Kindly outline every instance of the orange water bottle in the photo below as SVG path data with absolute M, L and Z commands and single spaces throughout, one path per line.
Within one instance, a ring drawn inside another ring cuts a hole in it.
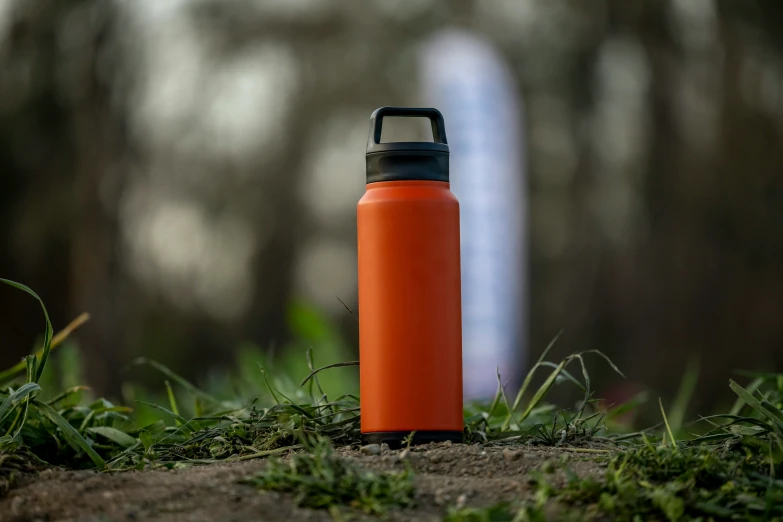
M 413 431 L 412 442 L 463 441 L 461 292 L 459 205 L 449 186 L 449 153 L 443 117 L 437 109 L 381 107 L 372 113 L 366 157 L 366 190 L 357 207 L 359 300 L 361 425 L 362 439 L 368 443 L 385 443 L 397 448 Z M 383 117 L 425 117 L 430 119 L 435 142 L 407 142 L 381 143 Z

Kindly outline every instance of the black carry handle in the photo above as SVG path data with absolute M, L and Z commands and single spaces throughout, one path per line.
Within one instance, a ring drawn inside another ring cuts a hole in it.
M 378 148 L 375 146 L 381 144 L 381 138 L 383 118 L 387 116 L 392 117 L 425 117 L 430 119 L 434 142 L 439 144 L 448 145 L 446 136 L 444 119 L 440 111 L 434 108 L 416 108 L 394 107 L 382 107 L 375 110 L 372 114 L 370 120 L 370 133 L 368 138 L 367 153 L 372 153 Z

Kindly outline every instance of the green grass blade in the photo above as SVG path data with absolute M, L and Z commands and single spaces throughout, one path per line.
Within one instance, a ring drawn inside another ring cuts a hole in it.
M 328 399 L 324 391 L 316 374 L 313 373 L 316 369 L 314 361 L 313 350 L 311 346 L 306 352 L 306 358 L 308 367 L 313 377 L 309 382 L 310 386 L 308 391 L 311 398 L 313 398 L 313 384 L 317 388 L 320 394 L 321 400 L 328 401 Z M 306 383 L 303 381 L 302 386 Z
M 350 361 L 346 362 L 340 362 L 327 365 L 311 371 L 309 375 L 301 382 L 300 386 L 304 386 L 308 381 L 314 377 L 323 370 L 340 367 L 355 366 L 359 366 L 360 362 L 358 361 Z
M 47 416 L 61 431 L 67 442 L 77 451 L 82 451 L 89 456 L 98 469 L 102 470 L 106 468 L 105 462 L 101 456 L 97 454 L 87 441 L 71 424 L 49 405 L 36 401 L 34 404 L 36 408 Z
M 783 431 L 783 422 L 764 407 L 760 401 L 754 397 L 752 393 L 747 390 L 734 381 L 730 379 L 729 382 L 730 387 L 747 405 L 772 422 L 779 432 Z
M 553 372 L 549 376 L 536 392 L 519 420 L 521 424 L 524 420 L 529 416 L 531 412 L 546 395 L 565 366 L 570 359 L 569 357 L 561 362 Z
M 167 390 L 167 394 L 171 410 L 174 414 L 178 416 L 180 415 L 177 402 L 172 388 L 168 380 L 166 379 L 165 384 Z M 181 426 L 182 424 L 178 419 L 177 421 Z
M 753 417 L 746 417 L 729 414 L 716 414 L 700 418 L 708 422 L 712 419 L 727 419 L 731 422 L 719 426 L 719 429 L 726 429 L 734 425 L 741 424 L 748 424 L 760 428 L 765 432 L 771 431 L 772 426 L 769 424 L 763 421 Z
M 87 432 L 100 435 L 111 441 L 116 443 L 125 448 L 133 446 L 137 442 L 135 438 L 115 428 L 102 426 L 97 426 L 95 427 L 90 427 L 86 429 Z
M 771 417 L 777 419 L 779 426 L 783 426 L 783 411 L 782 411 L 769 402 L 764 399 L 761 403 L 762 407 L 768 412 Z
M 564 368 L 561 372 L 561 376 L 579 388 L 581 392 L 586 392 L 585 384 L 578 380 L 574 375 L 566 370 Z M 540 366 L 543 367 L 557 368 L 557 364 L 547 361 L 543 361 Z
M 6 279 L 0 278 L 0 283 L 4 283 L 17 289 L 26 292 L 37 300 L 42 308 L 45 319 L 45 331 L 43 348 L 42 348 L 40 361 L 37 366 L 34 376 L 33 381 L 37 383 L 39 381 L 45 367 L 50 352 L 53 333 L 52 326 L 45 306 L 41 298 L 30 288 L 25 285 Z M 1 383 L 2 378 L 0 378 Z
M 30 400 L 28 396 L 23 402 L 24 406 L 23 409 L 14 421 L 9 429 L 9 433 L 14 427 L 17 421 L 19 421 L 18 427 L 15 433 L 10 437 L 14 440 L 17 440 L 27 420 L 30 404 Z
M 627 378 L 621 370 L 615 364 L 609 357 L 599 350 L 589 350 L 581 353 L 584 354 L 591 353 L 597 355 L 604 359 L 617 374 L 624 378 Z
M 752 394 L 764 384 L 765 380 L 763 377 L 758 377 L 753 380 L 749 385 L 745 387 L 746 391 Z M 734 415 L 738 415 L 746 404 L 743 400 L 742 397 L 738 396 L 733 406 L 729 412 L 729 414 Z
M 718 433 L 716 434 L 706 435 L 695 438 L 693 442 L 701 444 L 709 444 L 725 442 L 727 440 L 734 438 L 734 435 L 727 433 Z
M 579 408 L 576 418 L 581 418 L 582 415 L 590 400 L 591 392 L 591 383 L 588 371 L 587 371 L 584 359 L 581 354 L 576 354 L 574 357 L 578 359 L 584 380 L 584 384 L 580 386 L 580 387 L 585 394 L 583 401 Z M 561 374 L 566 373 L 565 369 L 561 370 Z
M 517 395 L 513 404 L 512 409 L 516 410 L 523 396 L 531 382 L 535 372 L 542 364 L 545 358 L 562 334 L 562 329 L 550 342 L 549 344 L 542 353 L 538 360 L 528 373 Z
M 503 394 L 503 387 L 499 372 L 498 370 L 497 375 L 498 386 L 496 392 L 496 393 L 491 404 L 484 417 L 484 422 L 488 423 L 495 411 L 500 401 Z
M 542 353 L 536 363 L 528 372 L 517 394 L 510 411 L 516 411 L 523 397 L 531 383 L 536 371 L 543 366 L 545 358 L 562 334 L 562 329 L 552 340 Z M 508 415 L 500 430 L 507 430 L 511 421 L 511 416 Z
M 510 420 L 510 424 L 512 423 L 518 426 L 514 417 L 514 412 L 511 408 L 510 404 L 506 396 L 502 383 L 499 368 L 496 368 L 496 374 L 499 385 L 499 390 L 501 398 L 508 411 L 507 415 Z
M 671 440 L 673 448 L 677 450 L 678 448 L 676 439 L 669 424 L 665 411 L 662 404 L 662 401 L 659 397 L 659 404 L 661 413 L 663 417 L 664 423 L 668 434 Z
M 29 355 L 25 358 L 27 374 L 27 382 L 34 382 L 35 378 L 36 369 L 38 360 L 36 355 Z
M 581 354 L 577 354 L 576 357 L 579 361 L 582 372 L 584 383 L 582 387 L 585 392 L 589 397 L 591 390 L 591 383 L 589 375 L 585 365 L 584 360 Z M 565 370 L 562 371 L 565 372 Z
M 26 383 L 20 387 L 6 398 L 0 405 L 0 425 L 2 425 L 5 419 L 7 413 L 10 415 L 10 408 L 15 403 L 19 403 L 32 393 L 41 389 L 39 385 L 35 383 Z
M 274 400 L 277 405 L 282 404 L 278 397 L 268 380 L 265 368 L 259 363 L 258 364 L 259 368 L 263 378 L 265 384 L 267 388 Z

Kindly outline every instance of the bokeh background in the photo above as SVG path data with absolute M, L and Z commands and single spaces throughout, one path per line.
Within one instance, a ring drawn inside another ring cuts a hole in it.
M 528 358 L 534 358 L 562 328 L 556 356 L 596 347 L 611 356 L 629 377 L 625 382 L 599 367 L 594 378 L 607 396 L 622 397 L 644 385 L 667 398 L 675 394 L 688 364 L 701 368 L 692 407 L 701 412 L 730 397 L 726 382 L 734 369 L 783 370 L 783 2 L 776 0 L 284 0 L 1 0 L 0 5 L 0 276 L 28 284 L 44 298 L 56 330 L 85 310 L 93 317 L 76 335 L 86 380 L 98 394 L 120 395 L 125 365 L 138 356 L 151 356 L 199 383 L 227 367 L 252 367 L 255 352 L 287 358 L 304 373 L 304 350 L 313 346 L 321 364 L 357 357 L 357 323 L 340 302 L 356 309 L 355 204 L 362 195 L 368 115 L 380 105 L 421 105 L 416 65 L 423 40 L 437 30 L 454 26 L 474 32 L 497 48 L 511 68 L 523 107 L 529 240 Z M 0 289 L 0 367 L 10 366 L 34 348 L 43 324 L 36 302 L 11 289 Z M 356 373 L 347 368 L 341 378 L 354 387 Z

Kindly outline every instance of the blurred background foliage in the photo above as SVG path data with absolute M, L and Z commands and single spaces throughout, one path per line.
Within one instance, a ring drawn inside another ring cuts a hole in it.
M 305 351 L 313 346 L 317 365 L 357 358 L 357 323 L 337 299 L 356 309 L 355 205 L 362 192 L 368 115 L 379 105 L 419 105 L 415 61 L 422 41 L 437 29 L 457 26 L 475 31 L 501 50 L 511 67 L 525 106 L 530 232 L 530 358 L 535 358 L 560 329 L 566 329 L 557 354 L 596 348 L 610 355 L 630 378 L 620 387 L 601 390 L 610 398 L 626 398 L 644 384 L 673 398 L 689 360 L 702 363 L 692 405 L 700 411 L 730 399 L 726 381 L 733 369 L 782 370 L 783 350 L 783 4 L 777 0 L 373 0 L 132 0 L 4 0 L 0 2 L 0 275 L 29 285 L 42 295 L 57 330 L 83 310 L 93 317 L 76 335 L 85 373 L 66 368 L 65 375 L 85 380 L 97 393 L 138 398 L 139 390 L 123 389 L 127 365 L 140 355 L 153 358 L 191 379 L 232 394 L 239 383 L 221 376 L 237 368 L 244 379 L 260 379 L 257 363 L 275 359 L 297 378 L 307 373 Z M 42 327 L 36 303 L 8 289 L 0 292 L 0 369 L 30 352 Z M 330 371 L 333 394 L 357 390 L 355 368 Z M 160 375 L 141 373 L 133 381 L 160 386 Z

